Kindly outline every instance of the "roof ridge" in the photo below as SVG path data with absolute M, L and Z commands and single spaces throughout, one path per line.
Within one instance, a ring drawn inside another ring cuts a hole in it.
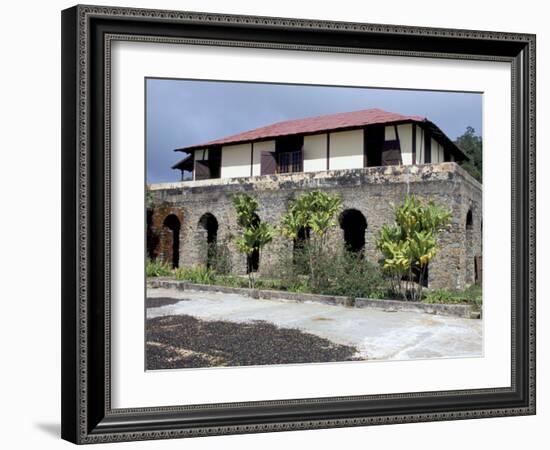
M 308 116 L 292 119 L 288 119 L 270 123 L 262 126 L 247 130 L 240 133 L 236 133 L 227 137 L 235 136 L 243 133 L 250 132 L 276 125 L 296 122 L 304 120 L 313 120 L 321 118 L 325 118 L 335 116 L 360 113 L 369 112 L 379 111 L 386 114 L 393 114 L 400 115 L 404 117 L 421 117 L 419 116 L 409 116 L 398 113 L 387 111 L 380 108 L 367 108 L 365 109 L 356 110 L 350 111 L 343 111 L 335 113 L 321 114 L 313 116 Z
M 176 151 L 185 151 L 213 145 L 235 144 L 240 142 L 244 142 L 296 134 L 309 134 L 328 130 L 366 126 L 370 124 L 376 124 L 389 123 L 409 120 L 414 121 L 425 121 L 427 117 L 408 115 L 387 111 L 380 108 L 368 108 L 359 110 L 332 113 L 273 122 L 266 125 L 247 130 L 203 143 L 176 149 Z M 330 123 L 331 119 L 335 122 Z M 365 117 L 369 115 L 374 117 Z

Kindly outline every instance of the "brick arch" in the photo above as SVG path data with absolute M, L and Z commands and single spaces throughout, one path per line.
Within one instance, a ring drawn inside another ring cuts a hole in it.
M 184 221 L 184 214 L 182 208 L 168 203 L 162 203 L 155 206 L 148 211 L 147 245 L 148 255 L 151 259 L 158 259 L 175 267 L 179 267 L 179 250 L 181 247 L 181 231 Z

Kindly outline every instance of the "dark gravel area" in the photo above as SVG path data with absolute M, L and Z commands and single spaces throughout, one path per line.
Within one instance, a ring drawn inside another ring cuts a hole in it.
M 238 323 L 222 321 L 203 321 L 187 315 L 175 315 L 147 319 L 146 328 L 146 354 L 148 370 L 226 366 L 268 365 L 279 364 L 352 361 L 357 350 L 353 347 L 336 344 L 326 339 L 294 329 L 278 328 L 272 324 L 262 321 L 247 323 Z
M 188 301 L 188 299 L 181 298 L 163 297 L 150 297 L 146 298 L 146 307 L 149 308 L 160 307 L 168 305 L 175 304 L 181 301 Z

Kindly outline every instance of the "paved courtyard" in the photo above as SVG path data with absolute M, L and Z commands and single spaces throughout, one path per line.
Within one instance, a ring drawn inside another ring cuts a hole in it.
M 309 335 L 317 336 L 338 345 L 354 348 L 354 358 L 373 360 L 395 360 L 462 357 L 482 357 L 482 320 L 468 319 L 402 311 L 392 312 L 366 308 L 350 308 L 309 302 L 303 303 L 281 300 L 255 299 L 235 294 L 226 294 L 213 292 L 183 291 L 172 289 L 154 288 L 147 291 L 148 297 L 147 320 L 167 316 L 188 316 L 206 322 L 220 321 L 238 324 L 252 324 L 263 321 L 281 330 L 298 330 Z

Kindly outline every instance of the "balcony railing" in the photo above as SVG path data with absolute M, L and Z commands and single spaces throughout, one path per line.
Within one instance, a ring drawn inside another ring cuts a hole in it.
M 292 152 L 284 152 L 276 154 L 277 164 L 277 173 L 288 173 L 303 172 L 303 156 L 302 151 L 294 151 Z

